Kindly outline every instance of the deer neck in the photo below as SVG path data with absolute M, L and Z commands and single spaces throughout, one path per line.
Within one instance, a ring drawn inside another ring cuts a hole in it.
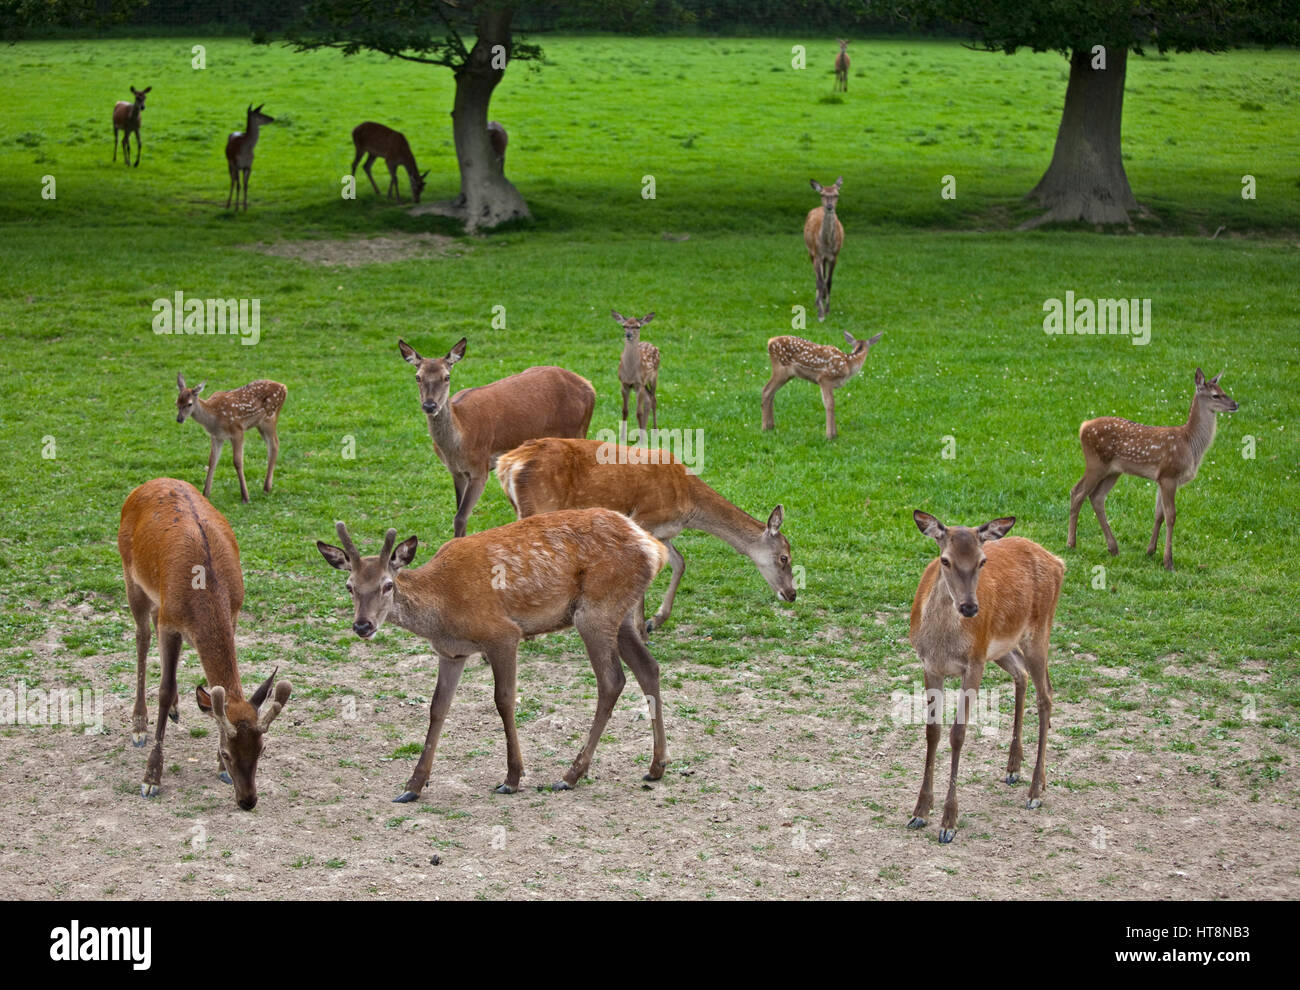
M 865 347 L 859 354 L 855 356 L 851 352 L 845 355 L 845 359 L 848 370 L 848 376 L 851 377 L 860 372 L 868 355 L 868 351 Z
M 688 490 L 692 502 L 683 528 L 696 529 L 717 537 L 743 555 L 750 557 L 754 547 L 765 528 L 764 524 L 749 515 L 730 502 L 694 475 L 688 475 Z
M 209 689 L 219 685 L 225 690 L 228 702 L 243 702 L 245 698 L 237 669 L 235 644 L 233 628 L 228 616 L 213 615 L 210 635 L 201 637 L 190 635 L 199 655 Z
M 835 234 L 836 216 L 834 210 L 829 207 L 824 207 L 822 221 L 819 236 L 819 245 L 820 253 L 824 255 L 834 254 L 835 249 Z
M 245 139 L 242 150 L 246 153 L 250 153 L 253 149 L 257 142 L 259 137 L 260 125 L 256 120 L 250 119 L 246 125 Z
M 464 437 L 461 423 L 457 417 L 452 401 L 453 396 L 449 394 L 446 407 L 437 414 L 426 414 L 430 435 L 436 445 L 444 454 L 458 456 L 462 448 Z
M 620 379 L 625 382 L 634 382 L 639 381 L 641 373 L 641 354 L 638 340 L 625 340 L 624 346 L 620 360 Z
M 386 621 L 425 639 L 433 639 L 440 626 L 436 603 L 429 596 L 421 594 L 419 588 L 421 581 L 418 571 L 400 570 L 394 577 L 394 590 L 393 603 Z
M 1188 419 L 1183 428 L 1193 460 L 1193 466 L 1198 468 L 1205 454 L 1214 441 L 1217 428 L 1217 417 L 1198 393 L 1193 399 L 1189 412 Z
M 219 419 L 209 402 L 196 396 L 192 418 L 211 433 L 219 424 Z

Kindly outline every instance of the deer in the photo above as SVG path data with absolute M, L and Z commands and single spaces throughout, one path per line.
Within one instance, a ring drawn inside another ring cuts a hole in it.
M 776 392 L 792 378 L 797 377 L 820 385 L 826 416 L 826 437 L 834 440 L 838 434 L 835 412 L 834 391 L 845 384 L 861 370 L 871 348 L 880 341 L 884 331 L 862 341 L 844 330 L 849 349 L 846 353 L 831 345 L 820 345 L 802 338 L 786 335 L 768 339 L 767 347 L 772 373 L 762 392 L 762 430 L 775 429 L 774 400 Z
M 515 721 L 518 644 L 521 640 L 573 626 L 582 638 L 597 682 L 597 709 L 586 744 L 552 791 L 572 790 L 587 773 L 599 739 L 626 681 L 619 658 L 631 669 L 647 701 L 652 724 L 653 754 L 645 781 L 660 780 L 668 764 L 658 666 L 638 634 L 633 609 L 668 557 L 665 546 L 623 515 L 603 508 L 547 513 L 447 542 L 422 566 L 407 571 L 419 545 L 415 535 L 395 546 L 396 529 L 388 529 L 380 555 L 361 558 L 342 520 L 335 524 L 342 548 L 318 541 L 317 549 L 332 567 L 349 572 L 346 586 L 355 605 L 353 631 L 364 640 L 373 639 L 386 620 L 429 641 L 439 660 L 424 749 L 396 804 L 416 801 L 427 783 L 442 728 L 467 657 L 481 653 L 493 671 L 495 703 L 507 738 L 507 774 L 494 793 L 516 793 L 524 770 Z
M 133 86 L 129 86 L 134 98 L 133 102 L 119 101 L 115 104 L 112 116 L 114 129 L 114 141 L 113 162 L 116 158 L 119 130 L 122 134 L 122 144 L 124 155 L 124 164 L 130 166 L 130 138 L 133 133 L 136 138 L 137 153 L 134 167 L 138 167 L 141 149 L 140 133 L 141 115 L 145 108 L 146 95 L 150 92 L 152 87 L 148 86 L 139 91 Z
M 565 509 L 603 507 L 623 513 L 666 545 L 671 566 L 671 581 L 660 608 L 644 626 L 645 634 L 666 625 L 685 569 L 685 558 L 671 541 L 686 529 L 706 531 L 750 559 L 779 600 L 793 603 L 796 598 L 789 541 L 780 531 L 785 514 L 782 505 L 775 506 L 765 524 L 744 512 L 696 476 L 670 453 L 580 439 L 543 438 L 530 440 L 497 459 L 497 479 L 520 519 Z
M 922 534 L 935 540 L 941 554 L 927 565 L 913 599 L 910 618 L 910 639 L 922 664 L 926 698 L 926 754 L 923 781 L 908 829 L 925 828 L 932 807 L 934 766 L 944 710 L 944 678 L 956 676 L 962 680 L 950 733 L 951 771 L 939 835 L 941 845 L 954 841 L 958 822 L 957 782 L 960 753 L 986 663 L 991 660 L 1009 673 L 1015 683 L 1015 714 L 1005 782 L 1013 787 L 1018 781 L 1023 754 L 1021 737 L 1027 680 L 1034 682 L 1039 723 L 1036 760 L 1026 808 L 1040 808 L 1046 784 L 1045 758 L 1052 703 L 1052 687 L 1048 667 L 1050 633 L 1065 573 L 1063 561 L 1029 539 L 1005 536 L 1015 522 L 1014 516 L 995 519 L 976 528 L 947 527 L 931 515 L 917 509 L 912 516 Z
M 152 626 L 157 628 L 161 666 L 156 734 L 140 793 L 148 799 L 160 794 L 166 720 L 179 721 L 177 671 L 183 641 L 197 651 L 207 683 L 195 689 L 199 709 L 215 721 L 218 731 L 218 779 L 233 786 L 237 806 L 248 812 L 258 801 L 255 776 L 267 731 L 287 703 L 293 688 L 288 680 L 276 682 L 277 668 L 246 700 L 236 660 L 235 631 L 244 591 L 238 544 L 226 518 L 186 481 L 159 477 L 135 488 L 123 503 L 117 540 L 130 611 L 134 620 L 137 657 L 136 696 L 132 719 L 132 744 L 139 748 L 148 743 L 148 714 L 145 685 Z
M 1118 555 L 1118 546 L 1105 514 L 1105 500 L 1122 474 L 1142 477 L 1157 481 L 1154 528 L 1146 553 L 1150 556 L 1156 552 L 1162 523 L 1166 532 L 1163 564 L 1166 570 L 1174 570 L 1172 549 L 1176 490 L 1196 477 L 1204 457 L 1215 438 L 1217 425 L 1216 412 L 1236 412 L 1240 406 L 1218 385 L 1222 372 L 1207 381 L 1201 368 L 1195 368 L 1194 394 L 1186 423 L 1172 427 L 1150 427 L 1117 417 L 1100 417 L 1081 423 L 1079 438 L 1086 466 L 1084 475 L 1071 491 L 1067 546 L 1075 548 L 1078 516 L 1084 498 L 1090 499 L 1111 555 Z
M 811 187 L 821 196 L 822 207 L 813 209 L 807 214 L 804 230 L 804 240 L 814 268 L 816 283 L 816 302 L 819 321 L 824 321 L 829 311 L 829 299 L 834 270 L 844 238 L 844 229 L 836 213 L 836 207 L 843 179 L 840 175 L 832 186 L 824 187 L 815 180 L 810 180 Z
M 356 153 L 350 171 L 354 177 L 359 162 L 365 156 L 364 169 L 378 196 L 379 189 L 370 169 L 376 157 L 384 159 L 390 174 L 390 183 L 387 195 L 391 200 L 396 192 L 397 203 L 402 203 L 397 175 L 398 165 L 406 169 L 414 203 L 418 204 L 429 171 L 420 173 L 407 139 L 401 132 L 375 122 L 363 122 L 351 131 Z
M 451 368 L 464 357 L 468 342 L 463 336 L 443 358 L 426 359 L 400 338 L 399 351 L 403 359 L 416 368 L 415 378 L 435 453 L 452 475 L 456 501 L 453 536 L 465 537 L 468 518 L 480 498 L 498 457 L 529 439 L 542 436 L 586 438 L 597 395 L 589 380 L 557 366 L 537 366 L 484 386 L 462 390 L 451 396 Z
M 489 137 L 493 151 L 496 157 L 498 168 L 504 169 L 505 156 L 508 143 L 508 133 L 502 124 L 497 121 L 490 121 L 487 126 Z
M 622 390 L 622 430 L 619 437 L 625 437 L 629 394 L 635 392 L 636 416 L 640 433 L 644 438 L 646 421 L 651 420 L 652 428 L 657 429 L 657 378 L 660 365 L 660 351 L 653 345 L 639 339 L 640 329 L 656 316 L 652 311 L 640 319 L 625 318 L 615 310 L 611 310 L 611 317 L 623 327 L 624 341 L 618 368 L 618 375 Z
M 192 388 L 187 387 L 183 373 L 177 373 L 177 422 L 182 423 L 191 416 L 209 433 L 211 442 L 208 466 L 203 492 L 205 498 L 210 497 L 213 474 L 225 441 L 230 441 L 243 502 L 248 503 L 250 499 L 243 468 L 244 432 L 256 427 L 265 442 L 268 450 L 268 464 L 263 490 L 268 493 L 272 490 L 273 476 L 279 450 L 277 429 L 278 419 L 287 395 L 286 385 L 270 380 L 258 380 L 237 389 L 213 393 L 206 401 L 199 396 L 207 382 L 203 381 Z
M 835 90 L 847 92 L 850 63 L 850 59 L 847 53 L 848 41 L 841 39 L 837 39 L 840 49 L 835 61 Z
M 259 136 L 261 126 L 274 122 L 274 118 L 262 112 L 264 103 L 254 108 L 250 103 L 246 116 L 246 127 L 244 132 L 233 132 L 229 135 L 225 151 L 231 183 L 226 208 L 231 206 L 231 197 L 235 196 L 235 206 L 238 210 L 239 177 L 242 171 L 244 210 L 247 211 L 248 184 L 255 149 Z

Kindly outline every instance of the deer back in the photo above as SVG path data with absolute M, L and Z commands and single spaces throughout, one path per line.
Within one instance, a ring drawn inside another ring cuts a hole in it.
M 570 436 L 585 437 L 595 405 L 595 389 L 588 380 L 565 369 L 540 365 L 484 386 L 462 389 L 452 397 L 450 411 L 462 436 L 461 451 L 477 456 L 496 457 L 518 446 L 525 441 L 540 436 Z

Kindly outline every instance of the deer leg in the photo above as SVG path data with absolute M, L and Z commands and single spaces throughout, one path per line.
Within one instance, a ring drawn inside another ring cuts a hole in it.
M 1153 532 L 1146 551 L 1147 555 L 1152 555 L 1155 551 L 1158 545 L 1160 531 L 1165 519 L 1161 492 L 1157 487 L 1154 515 L 1155 520 Z
M 957 702 L 954 722 L 950 731 L 951 761 L 949 785 L 944 807 L 939 838 L 941 844 L 950 843 L 955 838 L 959 814 L 957 796 L 957 784 L 960 755 L 973 703 L 981 678 L 982 670 L 968 668 L 962 679 L 961 689 Z
M 465 485 L 460 505 L 457 511 L 454 522 L 454 536 L 459 537 L 466 535 L 468 517 L 482 495 L 487 479 L 487 469 L 481 469 L 481 473 L 469 475 Z
M 210 454 L 207 472 L 203 490 L 203 494 L 205 498 L 210 498 L 211 486 L 216 466 L 218 462 L 222 447 L 223 441 L 219 438 L 214 436 L 210 438 Z
M 177 700 L 176 672 L 183 637 L 180 632 L 163 627 L 158 630 L 162 673 L 158 699 L 159 714 L 169 711 Z M 166 718 L 160 717 L 157 722 L 154 747 L 148 760 L 146 772 L 141 788 L 141 795 L 147 798 L 157 796 L 160 790 L 163 754 L 163 744 L 167 722 Z
M 396 199 L 400 205 L 403 201 L 400 192 L 400 186 L 398 176 L 398 169 L 396 165 L 390 163 L 390 173 L 391 181 L 390 185 L 391 189 L 395 191 Z
M 1092 468 L 1088 466 L 1084 475 L 1071 490 L 1067 547 L 1074 548 L 1076 544 L 1077 522 L 1079 512 L 1084 501 L 1091 493 L 1102 476 Z
M 136 696 L 132 719 L 132 742 L 134 747 L 143 747 L 147 741 L 147 719 L 146 682 L 149 646 L 151 641 L 151 622 L 153 618 L 153 605 L 144 590 L 128 577 L 127 582 L 128 603 L 136 626 L 137 673 Z
M 626 444 L 626 421 L 628 417 L 628 399 L 632 386 L 626 384 L 622 384 L 622 410 L 621 417 L 623 425 L 623 435 L 620 439 L 620 444 Z
M 825 284 L 821 264 L 815 259 L 813 260 L 816 282 L 816 305 L 819 321 L 824 321 L 826 316 L 825 293 Z
M 794 376 L 786 367 L 773 364 L 771 377 L 764 387 L 762 393 L 762 430 L 775 429 L 774 408 L 774 399 L 776 392 Z
M 643 780 L 656 781 L 662 777 L 667 765 L 667 751 L 660 690 L 660 672 L 658 663 L 649 652 L 636 630 L 634 617 L 629 613 L 621 626 L 618 635 L 619 654 L 632 671 L 645 698 L 652 723 L 653 741 L 653 752 L 651 765 Z
M 278 436 L 275 422 L 258 426 L 260 433 L 267 446 L 268 454 L 268 463 L 266 476 L 264 484 L 264 491 L 269 493 L 272 489 L 274 470 L 278 458 L 279 446 Z
M 114 127 L 113 147 L 113 160 L 115 163 L 116 159 L 117 150 L 119 139 L 119 128 Z
M 507 774 L 505 782 L 497 787 L 494 792 L 500 794 L 511 794 L 517 791 L 523 771 L 523 762 L 517 734 L 515 711 L 517 691 L 517 642 L 510 642 L 486 651 L 486 657 L 493 671 L 496 707 L 502 720 L 506 738 L 507 752 Z
M 233 166 L 229 169 L 231 182 L 227 200 L 226 209 L 230 208 L 232 198 L 235 194 L 237 190 L 237 171 Z
M 1089 497 L 1106 540 L 1109 552 L 1113 556 L 1118 554 L 1118 546 L 1107 519 L 1105 509 L 1105 499 L 1120 477 L 1119 472 L 1102 478 L 1093 490 Z
M 372 184 L 377 196 L 382 195 L 373 177 L 372 168 L 373 163 L 377 157 L 372 153 L 367 156 L 363 167 Z
M 826 414 L 826 435 L 828 439 L 836 439 L 837 433 L 835 414 L 834 387 L 828 383 L 821 383 L 822 398 Z
M 913 815 L 906 826 L 910 829 L 925 828 L 933 803 L 933 783 L 935 760 L 940 739 L 944 705 L 944 689 L 942 676 L 924 668 L 923 662 L 923 671 L 926 694 L 926 756 L 922 783 Z
M 648 392 L 643 385 L 637 390 L 636 411 L 638 426 L 640 433 L 639 441 L 646 436 L 646 423 L 650 416 L 650 400 Z
M 1164 515 L 1165 531 L 1165 540 L 1164 565 L 1165 569 L 1170 571 L 1174 570 L 1172 551 L 1173 534 L 1176 515 L 1175 506 L 1175 497 L 1178 483 L 1172 479 L 1161 479 L 1159 483 L 1161 501 Z
M 833 275 L 837 262 L 837 258 L 828 258 L 825 263 L 827 267 L 826 278 L 826 290 L 827 308 L 829 308 L 829 297 L 832 291 L 833 279 Z
M 136 150 L 136 158 L 134 163 L 134 167 L 138 167 L 140 159 L 142 145 L 140 132 L 137 130 L 135 133 L 137 152 Z
M 561 780 L 552 785 L 552 790 L 571 790 L 588 771 L 597 744 L 626 681 L 617 650 L 617 637 L 607 628 L 607 624 L 591 614 L 586 606 L 580 606 L 574 617 L 574 626 L 584 641 L 597 683 L 597 704 L 595 716 L 585 745 Z
M 242 501 L 246 503 L 250 501 L 243 468 L 243 455 L 244 435 L 242 430 L 236 430 L 231 434 L 232 452 L 233 460 L 239 483 Z
M 647 390 L 650 408 L 652 427 L 653 430 L 657 430 L 657 382 L 647 383 Z
M 350 174 L 355 178 L 355 173 L 364 153 L 358 147 L 350 169 Z
M 248 192 L 249 182 L 251 175 L 251 166 L 243 168 L 243 204 L 245 212 L 248 210 Z
M 1049 638 L 1046 635 L 1030 644 L 1025 656 L 1029 673 L 1034 682 L 1039 720 L 1036 763 L 1033 773 L 1027 806 L 1028 810 L 1039 808 L 1045 787 L 1045 756 L 1052 704 L 1052 689 L 1048 666 Z
M 995 661 L 1012 676 L 1015 686 L 1015 709 L 1013 731 L 1005 781 L 1009 785 L 1015 785 L 1019 779 L 1018 773 L 1023 760 L 1022 733 L 1023 715 L 1027 684 L 1027 679 L 1024 658 L 1019 650 L 1014 650 Z
M 679 585 L 684 574 L 685 564 L 684 558 L 674 545 L 670 539 L 663 541 L 668 550 L 671 573 L 670 583 L 664 598 L 659 608 L 651 619 L 644 625 L 647 633 L 664 626 L 670 616 L 673 602 Z
M 439 667 L 435 689 L 430 705 L 430 723 L 423 750 L 412 775 L 409 779 L 402 794 L 395 798 L 393 803 L 407 803 L 417 799 L 428 780 L 438 741 L 448 711 L 464 667 L 465 657 L 453 658 L 439 654 Z

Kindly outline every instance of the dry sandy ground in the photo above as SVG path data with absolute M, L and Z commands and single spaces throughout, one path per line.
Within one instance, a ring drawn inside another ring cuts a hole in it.
M 379 263 L 388 263 L 417 258 L 446 255 L 465 248 L 457 248 L 455 238 L 431 233 L 395 233 L 385 236 L 358 238 L 283 241 L 274 243 L 257 243 L 241 246 L 246 250 L 327 266 L 354 267 Z

